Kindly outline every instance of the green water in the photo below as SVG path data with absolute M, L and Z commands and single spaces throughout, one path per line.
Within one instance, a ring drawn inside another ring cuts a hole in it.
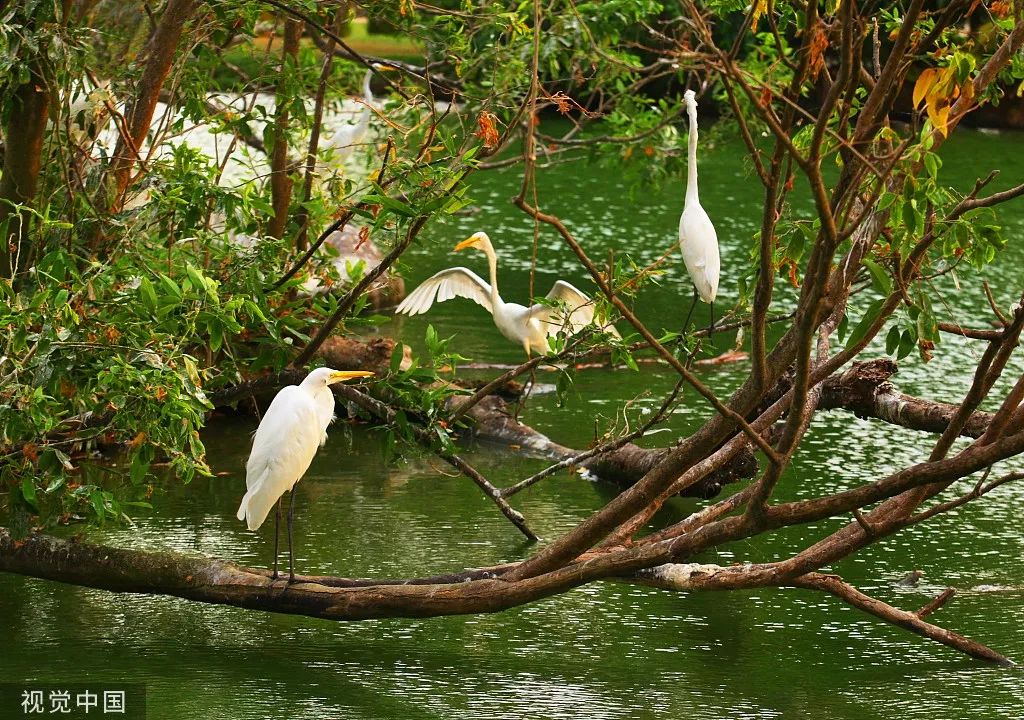
M 773 589 L 723 594 L 675 594 L 628 585 L 598 584 L 493 616 L 337 623 L 199 604 L 175 599 L 117 594 L 0 575 L 0 670 L 7 681 L 141 682 L 146 684 L 150 718 L 681 718 L 1024 718 L 1024 674 L 991 668 L 808 591 Z M 523 558 L 531 550 L 471 483 L 428 456 L 385 465 L 378 438 L 364 427 L 339 423 L 297 492 L 297 563 L 301 572 L 386 577 L 421 575 Z M 1024 662 L 1024 534 L 1019 521 L 1024 489 L 1010 483 L 982 501 L 886 540 L 832 568 L 866 591 L 902 608 L 917 609 L 950 584 L 962 591 L 934 619 Z M 101 540 L 135 547 L 201 553 L 259 566 L 269 563 L 272 525 L 250 534 L 235 520 L 251 423 L 213 426 L 204 436 L 217 477 L 169 488 L 136 528 L 95 532 Z M 674 240 L 682 187 L 630 196 L 619 173 L 572 164 L 542 174 L 544 209 L 562 215 L 596 259 L 612 248 L 651 262 Z M 836 413 L 820 415 L 778 494 L 799 499 L 868 481 L 926 456 L 929 440 L 909 431 Z M 479 228 L 489 231 L 501 257 L 501 288 L 507 299 L 525 300 L 533 227 L 509 203 L 519 179 L 511 172 L 482 176 L 474 182 L 479 213 L 429 228 L 404 268 L 411 284 L 448 265 L 465 264 L 484 274 L 482 255 L 450 257 L 450 247 Z M 532 398 L 524 419 L 562 443 L 583 447 L 622 401 L 635 398 L 636 411 L 654 406 L 674 377 L 653 365 L 641 371 L 581 371 L 567 408 L 559 408 L 550 394 Z M 724 144 L 701 160 L 701 200 L 717 226 L 723 258 L 722 306 L 737 296 L 732 268 L 744 263 L 750 238 L 759 225 L 760 195 L 738 145 Z M 521 351 L 500 336 L 480 307 L 455 300 L 384 328 L 418 347 L 428 321 L 453 340 L 454 348 L 480 362 L 518 362 Z M 554 538 L 613 497 L 616 488 L 562 473 L 515 497 L 514 503 L 543 537 Z M 945 149 L 944 179 L 961 190 L 999 166 L 1001 189 L 1024 178 L 1024 135 L 967 133 Z M 931 364 L 907 359 L 896 378 L 902 390 L 955 401 L 966 390 L 980 347 L 946 337 Z M 839 518 L 706 552 L 702 562 L 769 561 L 782 558 L 847 521 Z M 675 259 L 660 286 L 644 293 L 638 312 L 654 327 L 676 328 L 690 296 L 680 260 Z M 1020 294 L 1024 202 L 1000 210 L 1011 246 L 986 277 L 1005 306 Z M 541 468 L 544 462 L 495 448 L 474 448 L 466 456 L 498 485 L 509 484 Z M 539 295 L 559 276 L 591 289 L 566 247 L 546 231 L 540 237 Z M 945 281 L 936 306 L 944 319 L 972 320 L 985 305 L 979 282 L 966 277 L 959 289 Z M 665 431 L 644 441 L 663 445 L 708 417 L 708 406 L 691 392 Z M 700 372 L 723 395 L 747 372 L 744 364 Z M 656 519 L 657 525 L 683 516 L 700 503 L 676 498 Z M 900 589 L 893 583 L 914 568 L 926 572 L 918 588 Z

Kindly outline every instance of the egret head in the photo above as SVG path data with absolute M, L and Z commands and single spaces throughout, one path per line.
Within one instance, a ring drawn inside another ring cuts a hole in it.
M 695 92 L 692 90 L 687 90 L 684 94 L 684 103 L 687 109 L 696 109 L 697 105 Z
M 344 381 L 349 379 L 370 377 L 374 375 L 373 372 L 357 370 L 355 371 L 341 371 L 326 367 L 322 367 L 314 370 L 306 377 L 302 384 L 307 386 L 320 387 L 325 387 L 335 383 Z
M 460 251 L 467 248 L 475 248 L 486 251 L 486 248 L 492 248 L 488 235 L 484 232 L 480 231 L 463 241 L 459 243 L 454 247 L 454 251 Z

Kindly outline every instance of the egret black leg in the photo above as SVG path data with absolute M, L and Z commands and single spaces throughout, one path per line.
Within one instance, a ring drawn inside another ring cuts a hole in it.
M 715 346 L 713 338 L 714 322 L 714 301 L 712 300 L 710 304 L 710 323 L 708 327 L 708 337 L 709 343 L 712 347 L 716 347 Z
M 289 583 L 293 583 L 295 578 L 294 573 L 293 535 L 292 530 L 293 524 L 294 508 L 295 492 L 294 485 L 290 492 L 290 496 L 288 516 L 288 525 L 289 563 Z
M 687 314 L 681 330 L 681 335 L 685 336 L 695 307 L 698 301 L 698 292 L 696 286 L 694 288 L 693 300 Z
M 272 577 L 273 581 L 278 579 L 278 569 L 279 529 L 281 510 L 279 498 L 276 505 L 275 520 L 273 571 Z

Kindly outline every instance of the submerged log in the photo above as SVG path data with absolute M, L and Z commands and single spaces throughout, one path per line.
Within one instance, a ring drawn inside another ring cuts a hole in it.
M 477 440 L 498 444 L 556 461 L 563 461 L 579 455 L 581 451 L 556 443 L 542 433 L 516 419 L 508 412 L 506 402 L 501 398 L 493 395 L 485 398 L 466 414 L 472 422 L 470 431 Z M 584 469 L 601 479 L 623 486 L 632 485 L 658 464 L 671 451 L 665 448 L 645 449 L 630 442 L 616 449 L 584 460 L 574 467 Z M 753 453 L 749 448 L 739 454 L 735 460 L 685 491 L 683 495 L 707 498 L 717 495 L 725 484 L 754 476 L 759 468 Z M 450 400 L 451 408 L 464 398 Z
M 824 382 L 818 409 L 841 409 L 912 429 L 941 433 L 958 407 L 902 394 L 888 380 L 898 369 L 889 358 L 851 364 L 845 372 L 829 378 Z M 468 435 L 478 441 L 504 446 L 512 450 L 559 462 L 573 459 L 583 451 L 560 444 L 512 416 L 502 396 L 490 395 L 469 410 L 466 416 L 469 421 Z M 668 448 L 642 448 L 632 442 L 568 466 L 587 471 L 597 478 L 623 486 L 631 486 L 661 462 L 672 449 Z M 395 342 L 387 338 L 375 338 L 367 342 L 338 336 L 327 341 L 320 353 L 331 366 L 340 369 L 369 369 L 379 373 L 387 372 Z M 731 462 L 684 491 L 683 495 L 704 498 L 715 497 L 724 485 L 756 476 L 759 466 L 753 450 L 748 446 Z M 283 385 L 299 382 L 305 375 L 303 371 L 291 370 L 251 381 L 212 394 L 211 401 L 218 406 L 231 405 L 252 396 L 266 402 Z M 961 434 L 980 438 L 991 420 L 991 414 L 978 411 L 973 414 Z M 466 398 L 459 397 L 449 400 L 449 410 Z M 517 385 L 511 382 L 503 391 L 514 394 Z M 788 389 L 783 382 L 776 390 L 779 396 Z M 404 369 L 410 361 L 407 348 Z

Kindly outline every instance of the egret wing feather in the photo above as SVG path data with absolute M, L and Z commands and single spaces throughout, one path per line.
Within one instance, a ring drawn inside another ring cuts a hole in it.
M 547 300 L 563 303 L 569 308 L 567 317 L 564 309 L 539 303 L 531 307 L 531 312 L 548 325 L 548 335 L 555 335 L 565 327 L 572 335 L 595 322 L 595 304 L 585 293 L 566 281 L 558 280 L 546 296 Z M 608 325 L 604 330 L 618 338 L 618 334 L 613 325 Z
M 278 393 L 265 414 L 254 436 L 252 451 L 246 465 L 246 477 L 247 491 L 238 509 L 238 518 L 246 520 L 249 529 L 254 530 L 262 525 L 274 503 L 301 478 L 308 468 L 322 440 L 325 428 L 324 418 L 311 395 L 296 386 L 289 386 Z
M 708 215 L 699 204 L 694 203 L 686 206 L 680 218 L 679 231 L 679 243 L 683 256 L 686 269 L 703 302 L 713 302 L 717 293 L 720 271 L 720 257 L 716 231 Z
M 414 315 L 425 313 L 436 302 L 443 302 L 458 297 L 470 299 L 493 314 L 493 307 L 491 299 L 491 285 L 467 268 L 460 266 L 443 270 L 428 278 L 410 293 L 396 309 L 396 313 Z

